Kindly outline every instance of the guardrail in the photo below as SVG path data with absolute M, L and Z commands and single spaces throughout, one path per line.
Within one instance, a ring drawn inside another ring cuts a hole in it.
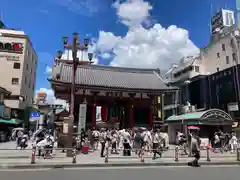
M 72 164 L 76 164 L 77 162 L 77 157 L 76 159 L 77 152 L 76 148 L 49 148 L 51 149 L 44 148 L 44 151 L 51 150 L 71 150 L 72 152 Z M 36 154 L 37 148 L 38 147 L 34 146 L 32 148 L 31 160 L 30 163 L 32 164 L 36 164 Z
M 181 161 L 182 158 L 185 158 L 189 156 L 183 156 L 181 153 L 182 149 L 178 146 L 174 147 L 176 148 L 170 148 L 163 152 L 162 154 L 163 154 L 162 158 L 170 158 L 174 161 L 177 162 Z M 224 155 L 218 156 L 212 156 L 210 152 L 212 150 L 208 147 L 206 147 L 206 149 L 201 151 L 202 153 L 203 151 L 205 155 L 201 155 L 202 160 L 204 158 L 207 162 L 211 162 L 211 158 L 216 158 L 221 157 L 225 158 L 226 157 L 236 157 L 236 161 L 240 161 L 240 147 L 236 149 L 236 154 L 232 154 L 231 156 Z M 27 151 L 28 156 L 26 157 L 30 159 L 30 164 L 36 164 L 37 162 L 37 153 L 38 147 L 34 146 L 30 149 L 21 150 L 17 149 L 0 149 L 0 153 L 1 155 L 1 151 L 11 151 L 22 152 Z M 146 151 L 143 146 L 141 149 L 134 149 L 136 150 L 128 149 L 133 152 L 136 151 L 140 152 L 138 156 L 129 156 L 130 159 L 131 157 L 131 159 L 136 157 L 142 163 L 144 163 L 147 158 L 152 158 L 152 156 L 144 156 L 146 152 L 152 151 L 151 152 L 155 149 L 150 149 L 149 151 Z M 77 161 L 77 150 L 74 148 L 52 148 L 48 149 L 44 148 L 43 151 L 50 150 L 56 151 L 67 150 L 71 150 L 72 152 L 71 163 L 76 165 Z M 124 158 L 122 156 L 117 157 L 111 156 L 109 152 L 112 150 L 110 145 L 107 145 L 105 150 L 105 158 L 103 158 L 105 163 L 109 163 L 110 158 L 111 159 L 122 158 Z M 167 153 L 168 152 L 169 154 L 169 150 L 171 155 L 167 157 L 166 156 L 164 157 L 165 152 Z M 117 149 L 118 151 L 123 149 Z M 128 157 L 124 157 L 125 158 L 129 158 Z
M 180 150 L 179 146 L 177 146 L 173 149 L 169 149 L 166 151 L 174 151 L 174 152 L 173 156 L 169 157 L 171 158 L 173 157 L 175 162 L 179 162 L 179 159 L 186 158 L 190 156 L 183 156 L 180 154 Z M 147 151 L 143 148 L 139 149 L 137 149 L 137 151 L 140 151 L 140 156 L 136 156 L 136 158 L 140 159 L 140 162 L 143 163 L 145 162 L 145 158 L 153 158 L 151 157 L 144 157 L 144 152 L 154 151 L 156 149 L 151 149 L 148 151 Z M 106 163 L 108 163 L 110 158 L 111 159 L 120 158 L 115 156 L 116 157 L 109 156 L 110 147 L 108 146 L 107 145 L 104 161 Z M 207 162 L 209 162 L 211 161 L 211 157 L 210 155 L 211 149 L 208 147 L 205 148 L 206 154 L 205 156 L 201 156 L 201 158 L 205 158 Z M 240 148 L 237 148 L 236 151 L 236 161 L 240 161 Z M 234 155 L 230 155 L 230 156 L 225 155 L 223 156 L 215 156 L 215 158 L 224 157 L 224 158 L 229 157 L 234 157 Z M 132 152 L 136 151 L 136 148 L 134 151 L 130 149 L 128 149 L 132 151 Z M 133 156 L 128 156 L 129 158 L 133 158 Z M 164 158 L 164 157 L 165 156 L 161 157 Z M 120 150 L 119 148 L 118 150 Z M 126 150 L 128 150 L 127 148 Z M 203 152 L 202 150 L 201 152 Z
M 48 148 L 39 148 L 35 146 L 32 146 L 32 148 L 23 149 L 11 148 L 1 148 L 0 151 L 0 159 L 30 159 L 30 163 L 32 164 L 36 164 L 37 151 L 40 150 L 42 151 L 40 152 L 47 151 L 51 151 L 53 152 L 51 157 L 44 156 L 43 155 L 44 159 L 53 158 L 59 158 L 63 156 L 59 156 L 61 155 L 55 156 L 57 155 L 57 151 L 59 151 L 66 150 L 64 151 L 71 150 L 72 152 L 72 163 L 76 163 L 77 162 L 76 159 L 77 152 L 75 148 Z M 1 157 L 1 152 L 2 152 L 4 151 L 3 155 Z M 64 153 L 64 157 L 66 157 L 65 155 Z

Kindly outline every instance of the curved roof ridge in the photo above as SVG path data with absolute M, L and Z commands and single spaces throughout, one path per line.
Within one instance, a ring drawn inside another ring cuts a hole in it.
M 158 72 L 161 70 L 157 68 L 156 69 L 150 68 L 137 68 L 123 67 L 119 67 L 104 65 L 94 65 L 90 64 L 92 65 L 79 65 L 79 67 L 89 69 L 96 69 L 108 71 L 115 71 L 122 72 L 139 73 L 150 73 L 152 74 L 154 72 Z M 63 63 L 65 67 L 66 66 L 72 66 L 72 64 Z
M 162 76 L 158 74 L 158 73 L 154 71 L 153 73 L 157 76 L 160 80 L 161 81 L 164 83 L 165 83 L 162 77 L 160 77 Z

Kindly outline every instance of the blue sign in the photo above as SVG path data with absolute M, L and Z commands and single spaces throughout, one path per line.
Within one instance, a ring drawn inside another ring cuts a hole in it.
M 31 112 L 30 114 L 30 118 L 39 118 L 40 116 L 40 112 Z

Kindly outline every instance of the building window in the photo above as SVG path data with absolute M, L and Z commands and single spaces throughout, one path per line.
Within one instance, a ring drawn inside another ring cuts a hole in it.
M 12 84 L 16 85 L 19 84 L 19 78 L 12 78 Z
M 225 44 L 222 44 L 222 51 L 226 51 L 226 49 Z
M 217 72 L 219 72 L 219 68 L 217 68 Z
M 232 53 L 232 57 L 233 61 L 236 61 L 236 54 L 234 53 Z
M 28 70 L 28 63 L 26 66 L 26 70 Z
M 31 84 L 29 82 L 29 88 L 31 88 Z
M 13 67 L 15 69 L 20 69 L 21 64 L 19 63 L 14 62 Z
M 229 56 L 226 56 L 226 64 L 229 64 Z
M 32 88 L 34 91 L 35 87 L 35 84 L 32 84 Z
M 25 76 L 25 84 L 27 84 L 27 78 Z
M 195 66 L 195 72 L 199 72 L 199 66 Z
M 220 53 L 217 53 L 217 58 L 220 58 Z

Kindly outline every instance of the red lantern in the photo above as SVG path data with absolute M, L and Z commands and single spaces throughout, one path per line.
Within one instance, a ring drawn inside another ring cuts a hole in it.
M 105 105 L 101 107 L 101 117 L 102 121 L 107 121 L 107 105 L 106 107 Z

